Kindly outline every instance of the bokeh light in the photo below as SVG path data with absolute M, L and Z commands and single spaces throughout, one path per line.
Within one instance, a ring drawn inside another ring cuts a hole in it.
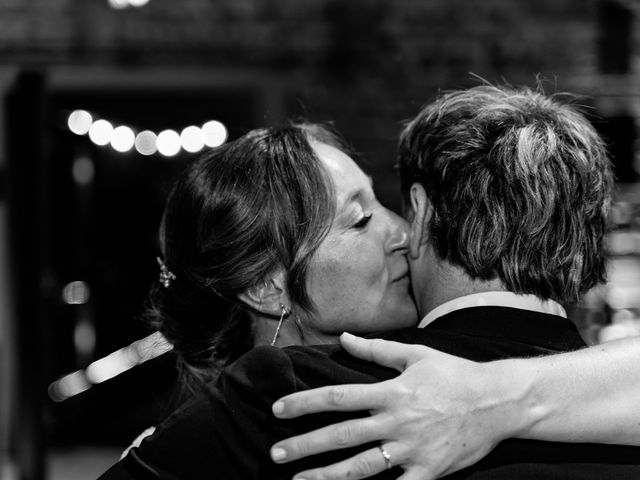
M 59 379 L 51 384 L 48 389 L 49 396 L 52 400 L 59 402 L 84 391 L 90 388 L 92 384 L 98 384 L 110 379 L 136 366 L 171 350 L 172 346 L 158 331 L 150 335 L 93 362 L 84 370 L 77 371 Z M 79 322 L 75 335 L 76 347 L 90 348 L 95 342 L 95 332 L 89 322 Z
M 203 136 L 201 129 L 195 126 L 188 126 L 182 130 L 180 137 L 182 148 L 186 151 L 191 153 L 195 153 L 199 151 L 204 147 L 204 143 Z
M 101 146 L 107 145 L 111 141 L 111 137 L 113 130 L 111 123 L 105 120 L 101 119 L 93 122 L 89 130 L 89 137 L 94 144 Z
M 109 5 L 113 8 L 116 9 L 123 9 L 128 7 L 129 5 L 129 0 L 108 0 Z
M 87 380 L 83 371 L 76 371 L 59 379 L 51 384 L 48 389 L 48 392 L 51 399 L 56 402 L 60 402 L 70 397 L 78 394 L 88 389 L 92 386 Z
M 138 153 L 145 155 L 152 155 L 157 152 L 157 137 L 155 133 L 149 130 L 145 130 L 138 133 L 135 139 L 135 147 Z
M 114 352 L 109 355 L 98 360 L 90 364 L 86 370 L 86 376 L 89 381 L 94 384 L 101 383 L 112 378 L 129 369 L 136 364 L 135 358 L 130 358 L 127 346 Z
M 139 364 L 154 358 L 172 349 L 172 346 L 166 341 L 162 335 L 157 332 L 148 336 L 114 352 L 90 364 L 86 370 L 86 377 L 91 383 L 96 384 L 103 382 L 120 374 Z
M 132 129 L 126 126 L 119 126 L 113 130 L 111 138 L 111 146 L 117 151 L 123 153 L 129 151 L 134 145 L 135 139 L 135 135 Z
M 610 216 L 615 225 L 624 225 L 630 223 L 633 213 L 633 209 L 632 205 L 628 202 L 623 201 L 619 201 L 613 204 L 610 212 Z
M 157 148 L 160 153 L 165 156 L 174 156 L 179 152 L 181 145 L 180 135 L 174 130 L 168 129 L 168 130 L 161 131 L 157 138 Z
M 222 145 L 226 141 L 227 137 L 227 129 L 221 122 L 214 120 L 205 123 L 202 127 L 202 131 L 204 143 L 209 147 L 216 147 Z
M 93 353 L 96 345 L 96 333 L 94 325 L 90 322 L 86 320 L 82 320 L 77 323 L 74 330 L 74 343 L 76 351 L 84 355 L 89 355 Z
M 91 114 L 85 110 L 75 110 L 68 116 L 67 123 L 70 131 L 77 135 L 84 135 L 88 133 L 91 126 L 93 120 Z
M 68 304 L 84 304 L 88 302 L 90 298 L 90 289 L 88 283 L 83 281 L 73 281 L 64 286 L 62 293 L 62 297 L 64 302 Z
M 92 161 L 89 157 L 84 156 L 80 156 L 75 158 L 72 165 L 72 175 L 75 182 L 81 185 L 86 185 L 90 184 L 93 180 L 95 173 L 95 169 L 94 165 Z

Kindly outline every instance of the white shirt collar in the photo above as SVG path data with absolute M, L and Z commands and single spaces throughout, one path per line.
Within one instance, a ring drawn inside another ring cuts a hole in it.
M 465 308 L 484 306 L 499 306 L 516 308 L 528 310 L 560 316 L 566 318 L 567 316 L 565 309 L 556 301 L 550 300 L 545 301 L 534 295 L 530 294 L 522 295 L 504 291 L 492 291 L 467 295 L 451 300 L 437 307 L 429 312 L 422 320 L 417 327 L 422 328 L 429 324 L 438 318 L 454 311 Z

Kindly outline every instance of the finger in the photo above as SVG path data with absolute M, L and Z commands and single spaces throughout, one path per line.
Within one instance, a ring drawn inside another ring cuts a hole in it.
M 390 393 L 386 391 L 387 381 L 375 384 L 357 384 L 328 386 L 294 393 L 281 398 L 273 404 L 272 409 L 275 416 L 279 418 L 292 418 L 307 414 L 328 411 L 348 411 L 371 410 L 377 409 L 385 405 Z
M 370 477 L 379 473 L 387 469 L 387 465 L 379 448 L 372 448 L 341 462 L 322 468 L 304 471 L 299 473 L 294 476 L 294 480 L 339 480 L 346 478 L 356 480 Z M 389 448 L 385 444 L 385 449 L 389 452 Z
M 378 440 L 382 437 L 384 431 L 390 428 L 389 422 L 376 417 L 366 417 L 366 418 L 351 420 L 332 425 L 301 435 L 284 440 L 275 444 L 271 450 L 271 458 L 277 463 L 285 463 L 309 456 L 328 451 L 347 448 Z
M 348 333 L 343 333 L 340 338 L 342 347 L 351 355 L 361 359 L 374 362 L 380 365 L 396 369 L 401 372 L 424 355 L 419 355 L 422 351 L 421 347 L 413 345 L 409 345 L 396 342 L 379 339 L 366 339 L 352 335 Z
M 434 474 L 426 471 L 425 469 L 411 468 L 406 470 L 403 475 L 396 480 L 432 480 L 438 478 Z

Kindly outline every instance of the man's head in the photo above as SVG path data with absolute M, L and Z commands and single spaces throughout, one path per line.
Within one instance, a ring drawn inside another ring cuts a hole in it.
M 412 232 L 418 237 L 413 246 L 414 256 L 418 245 L 423 254 L 427 249 L 435 261 L 458 268 L 471 281 L 500 283 L 505 290 L 534 294 L 544 299 L 575 301 L 578 296 L 605 278 L 603 243 L 607 213 L 613 181 L 610 164 L 603 142 L 585 117 L 571 106 L 537 91 L 483 85 L 466 90 L 442 94 L 408 123 L 401 136 L 398 157 L 403 191 L 409 198 L 414 211 L 412 219 L 424 223 L 413 226 Z

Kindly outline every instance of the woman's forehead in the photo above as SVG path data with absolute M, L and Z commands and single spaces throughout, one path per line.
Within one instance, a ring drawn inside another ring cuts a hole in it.
M 321 162 L 326 169 L 330 176 L 338 199 L 338 208 L 345 204 L 355 201 L 360 196 L 371 190 L 372 186 L 372 179 L 362 171 L 350 157 L 335 147 L 322 143 L 316 143 L 313 147 Z

